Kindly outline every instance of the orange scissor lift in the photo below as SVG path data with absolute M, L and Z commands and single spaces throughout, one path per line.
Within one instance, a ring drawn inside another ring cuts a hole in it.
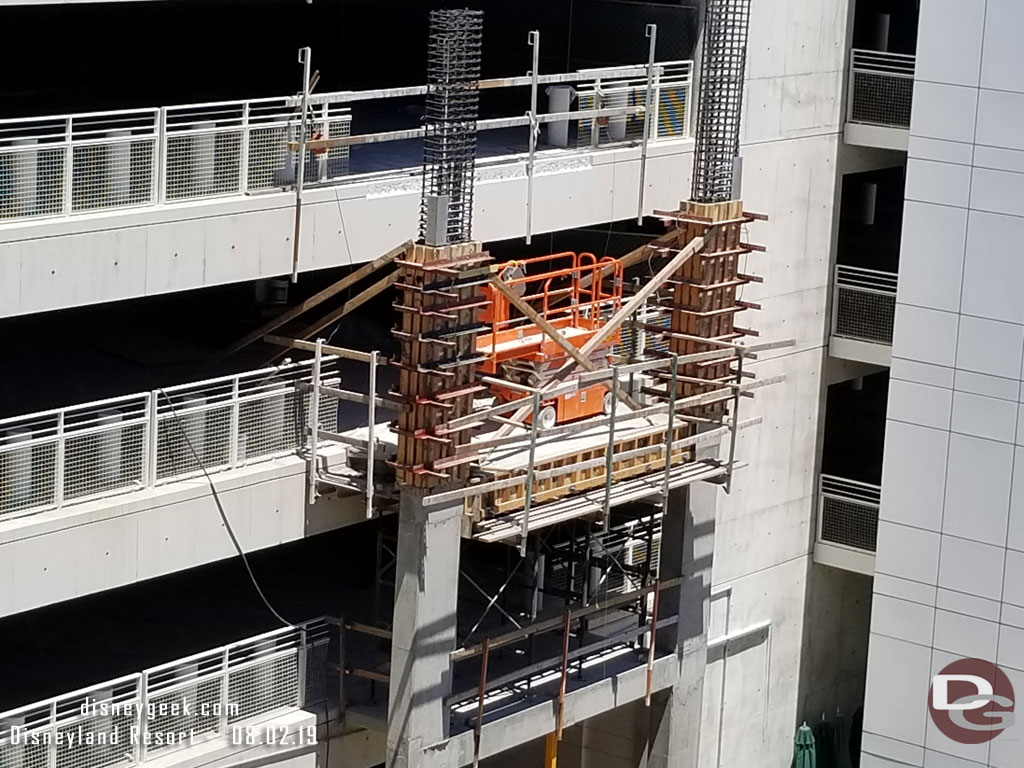
M 511 261 L 498 267 L 498 276 L 568 341 L 578 349 L 583 347 L 621 306 L 623 269 L 619 260 L 609 257 L 599 259 L 591 253 L 564 253 Z M 477 337 L 477 351 L 486 358 L 479 365 L 480 372 L 532 387 L 540 386 L 566 362 L 568 356 L 558 344 L 491 285 L 484 285 L 484 293 L 490 303 L 480 314 L 480 321 L 491 325 L 491 331 L 482 330 Z M 603 385 L 597 384 L 542 401 L 538 424 L 544 428 L 608 412 L 612 398 Z M 591 362 L 598 368 L 607 367 L 609 351 L 621 340 L 617 330 L 589 355 Z M 504 386 L 491 384 L 491 392 L 502 402 L 524 399 L 524 392 Z

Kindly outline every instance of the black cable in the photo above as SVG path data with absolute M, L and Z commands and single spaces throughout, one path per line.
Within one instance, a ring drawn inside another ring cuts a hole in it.
M 156 390 L 161 394 L 168 405 L 182 435 L 192 455 L 198 464 L 210 488 L 211 493 L 225 528 L 233 545 L 241 559 L 256 592 L 270 613 L 281 623 L 286 627 L 295 628 L 296 624 L 288 621 L 271 605 L 257 581 L 246 554 L 240 545 L 227 516 L 213 480 L 188 435 L 181 425 L 181 419 L 171 399 L 161 387 Z

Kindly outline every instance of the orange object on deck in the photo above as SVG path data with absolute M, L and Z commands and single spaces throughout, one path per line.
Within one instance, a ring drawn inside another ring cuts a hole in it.
M 507 262 L 497 272 L 504 282 L 576 348 L 582 348 L 622 305 L 622 269 L 620 261 L 610 257 L 599 259 L 591 253 L 564 253 Z M 487 358 L 479 364 L 479 372 L 502 377 L 513 382 L 536 386 L 564 364 L 567 358 L 565 351 L 538 326 L 520 313 L 508 300 L 488 284 L 483 290 L 490 303 L 480 314 L 480 321 L 491 325 L 491 331 L 481 331 L 477 337 L 477 350 Z M 609 408 L 610 398 L 604 386 L 598 384 L 542 402 L 541 425 L 546 427 L 602 413 Z M 592 355 L 592 362 L 599 367 L 607 366 L 608 351 L 621 340 L 617 330 Z M 503 403 L 523 398 L 522 392 L 506 387 L 492 386 L 491 390 Z M 611 265 L 610 275 L 602 280 L 602 272 Z

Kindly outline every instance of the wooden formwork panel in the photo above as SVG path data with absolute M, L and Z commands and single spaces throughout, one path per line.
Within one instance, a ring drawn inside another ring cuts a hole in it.
M 434 488 L 444 483 L 466 481 L 469 465 L 456 463 L 456 448 L 469 440 L 468 432 L 447 432 L 446 422 L 472 413 L 474 392 L 480 387 L 475 383 L 476 333 L 461 331 L 474 326 L 483 298 L 475 278 L 476 274 L 489 275 L 488 256 L 482 252 L 479 242 L 439 247 L 414 245 L 399 264 L 396 308 L 401 316 L 395 334 L 401 348 L 396 363 L 400 370 L 396 394 L 408 407 L 397 419 L 398 447 L 395 465 L 398 483 L 407 487 Z
M 594 460 L 602 460 L 599 465 L 580 469 L 556 476 L 535 481 L 533 487 L 533 503 L 543 503 L 605 485 L 607 447 L 606 443 L 536 461 L 534 468 L 536 472 L 579 465 Z M 613 462 L 612 479 L 618 481 L 664 469 L 667 428 L 647 430 L 642 434 L 615 441 L 613 455 L 646 448 L 651 450 Z M 490 492 L 484 495 L 482 507 L 498 515 L 523 509 L 525 500 L 525 485 L 521 484 L 512 487 Z M 691 447 L 675 448 L 672 454 L 672 465 L 676 466 L 693 460 Z M 681 425 L 673 428 L 674 442 L 689 436 L 688 425 Z M 466 513 L 476 520 L 480 519 L 481 505 L 467 503 Z M 493 481 L 514 477 L 518 471 L 494 472 Z

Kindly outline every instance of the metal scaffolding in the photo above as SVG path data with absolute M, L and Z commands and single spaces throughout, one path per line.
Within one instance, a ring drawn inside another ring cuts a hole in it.
M 464 8 L 431 11 L 425 122 L 423 187 L 420 216 L 420 241 L 428 245 L 438 246 L 465 242 L 470 239 L 471 230 L 477 122 L 479 107 L 478 84 L 481 70 L 482 12 Z
M 708 0 L 705 13 L 704 46 L 700 69 L 699 97 L 692 190 L 692 200 L 701 203 L 718 203 L 734 199 L 734 163 L 738 155 L 745 65 L 749 25 L 750 0 Z

